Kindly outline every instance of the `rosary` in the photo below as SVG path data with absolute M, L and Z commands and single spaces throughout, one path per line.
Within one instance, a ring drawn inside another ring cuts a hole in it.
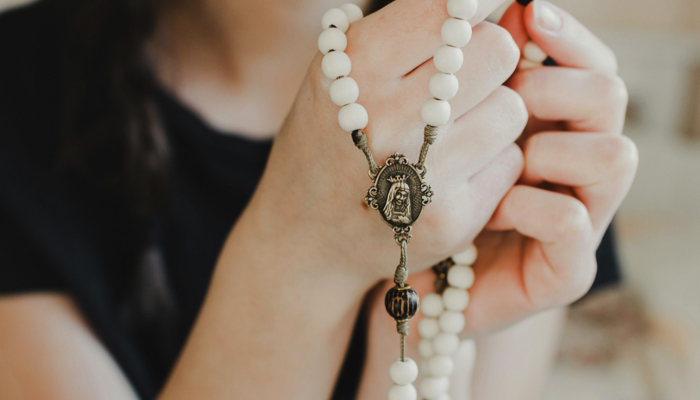
M 435 285 L 436 293 L 426 294 L 421 302 L 417 293 L 407 282 L 406 249 L 411 239 L 412 226 L 432 199 L 433 193 L 429 185 L 424 182 L 427 171 L 425 163 L 429 148 L 437 138 L 438 127 L 448 123 L 451 113 L 450 101 L 457 93 L 460 84 L 455 74 L 462 66 L 464 57 L 461 48 L 468 44 L 472 35 L 472 28 L 468 20 L 477 13 L 478 0 L 447 0 L 447 11 L 450 16 L 441 26 L 441 34 L 444 44 L 435 51 L 433 61 L 438 72 L 429 80 L 430 96 L 421 107 L 421 117 L 425 123 L 424 138 L 417 163 L 411 164 L 405 155 L 397 153 L 389 157 L 383 166 L 377 165 L 369 148 L 366 134 L 362 130 L 368 125 L 368 114 L 364 107 L 356 102 L 359 96 L 359 88 L 355 80 L 348 76 L 351 71 L 351 60 L 345 52 L 348 43 L 345 33 L 353 23 L 363 18 L 363 11 L 352 3 L 328 10 L 322 18 L 323 31 L 318 38 L 318 49 L 323 53 L 322 70 L 325 76 L 333 81 L 329 90 L 331 100 L 341 108 L 338 115 L 339 124 L 343 130 L 350 132 L 355 146 L 363 152 L 369 166 L 369 176 L 372 182 L 365 198 L 368 206 L 378 211 L 382 219 L 392 228 L 396 243 L 400 248 L 400 260 L 394 274 L 394 285 L 385 296 L 385 309 L 395 320 L 400 339 L 400 357 L 390 365 L 389 374 L 394 384 L 389 390 L 388 400 L 416 400 L 419 394 L 413 385 L 419 371 L 417 363 L 406 356 L 406 337 L 409 333 L 409 322 L 420 306 L 424 315 L 417 327 L 421 338 L 417 350 L 424 360 L 422 364 L 423 378 L 419 386 L 422 400 L 449 400 L 450 376 L 455 368 L 452 357 L 460 346 L 459 334 L 465 327 L 464 311 L 470 302 L 468 290 L 474 284 L 474 272 L 471 267 L 477 256 L 477 249 L 473 244 L 466 250 L 432 267 L 436 275 Z M 540 60 L 527 60 L 533 64 Z

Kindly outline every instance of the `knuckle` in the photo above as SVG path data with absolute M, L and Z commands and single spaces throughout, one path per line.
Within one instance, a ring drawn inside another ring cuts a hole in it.
M 501 85 L 494 93 L 497 98 L 501 113 L 504 121 L 508 121 L 513 128 L 513 131 L 516 137 L 520 135 L 527 123 L 529 115 L 525 102 L 518 92 L 510 88 Z
M 588 211 L 584 204 L 572 197 L 568 197 L 568 200 L 562 203 L 556 211 L 554 219 L 554 233 L 557 239 L 563 240 L 579 238 L 587 236 L 591 230 L 591 223 Z
M 510 76 L 516 68 L 520 58 L 520 50 L 512 36 L 506 29 L 494 24 L 486 24 L 485 28 L 488 30 L 489 38 L 490 36 L 491 47 L 496 54 L 502 68 L 507 72 L 507 76 Z
M 624 109 L 627 105 L 629 97 L 628 91 L 625 83 L 623 79 L 616 75 L 607 74 L 601 72 L 593 73 L 592 80 L 592 85 L 599 99 L 603 100 L 602 104 L 606 107 L 614 107 L 618 109 Z
M 561 287 L 563 288 L 561 295 L 564 304 L 571 303 L 581 298 L 589 292 L 594 282 L 597 271 L 597 264 L 594 256 L 591 256 L 592 260 L 575 275 L 569 278 L 567 283 Z
M 639 157 L 637 148 L 634 142 L 630 138 L 620 135 L 618 136 L 609 136 L 606 145 L 600 149 L 603 153 L 604 161 L 609 170 L 624 172 L 636 171 Z

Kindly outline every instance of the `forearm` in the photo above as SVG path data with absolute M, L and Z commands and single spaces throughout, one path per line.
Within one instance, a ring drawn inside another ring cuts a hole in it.
M 535 315 L 502 331 L 489 335 L 477 340 L 477 358 L 473 379 L 472 400 L 535 400 L 541 398 L 543 386 L 549 374 L 555 358 L 566 315 L 566 308 L 558 308 Z
M 219 260 L 206 301 L 182 355 L 161 396 L 161 400 L 202 398 L 211 399 L 323 399 L 329 397 L 343 358 L 366 283 L 349 271 L 347 275 L 341 275 L 338 269 L 315 265 L 324 262 L 299 244 L 303 237 L 289 238 L 289 231 L 270 236 L 268 221 L 254 212 L 247 212 L 241 219 L 227 241 Z

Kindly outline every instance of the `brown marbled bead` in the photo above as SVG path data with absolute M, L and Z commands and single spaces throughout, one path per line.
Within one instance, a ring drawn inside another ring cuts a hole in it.
M 420 302 L 418 294 L 408 284 L 403 287 L 395 286 L 388 291 L 385 297 L 385 307 L 390 316 L 397 321 L 405 321 L 413 317 L 418 310 Z

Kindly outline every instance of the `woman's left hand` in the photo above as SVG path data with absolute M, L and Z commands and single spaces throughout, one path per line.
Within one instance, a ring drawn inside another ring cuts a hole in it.
M 542 0 L 537 0 L 526 8 L 514 3 L 504 16 L 500 24 L 510 31 L 521 49 L 531 39 L 557 62 L 560 67 L 541 67 L 517 71 L 507 84 L 522 96 L 530 113 L 530 121 L 521 138 L 525 163 L 521 180 L 508 192 L 485 229 L 476 239 L 479 256 L 473 267 L 476 274 L 475 285 L 470 289 L 471 301 L 465 312 L 466 322 L 463 337 L 475 337 L 506 326 L 543 310 L 569 304 L 582 296 L 589 290 L 597 271 L 595 252 L 606 229 L 632 183 L 638 162 L 638 155 L 634 143 L 622 134 L 628 93 L 617 73 L 617 61 L 612 51 L 568 13 Z M 359 399 L 379 396 L 378 388 L 388 388 L 390 384 L 386 370 L 398 351 L 395 324 L 383 309 L 383 294 L 393 284 L 388 282 L 378 289 L 370 312 L 368 357 Z M 431 293 L 434 274 L 429 270 L 409 277 L 409 281 L 420 294 Z M 412 320 L 408 356 L 416 358 L 417 317 Z

